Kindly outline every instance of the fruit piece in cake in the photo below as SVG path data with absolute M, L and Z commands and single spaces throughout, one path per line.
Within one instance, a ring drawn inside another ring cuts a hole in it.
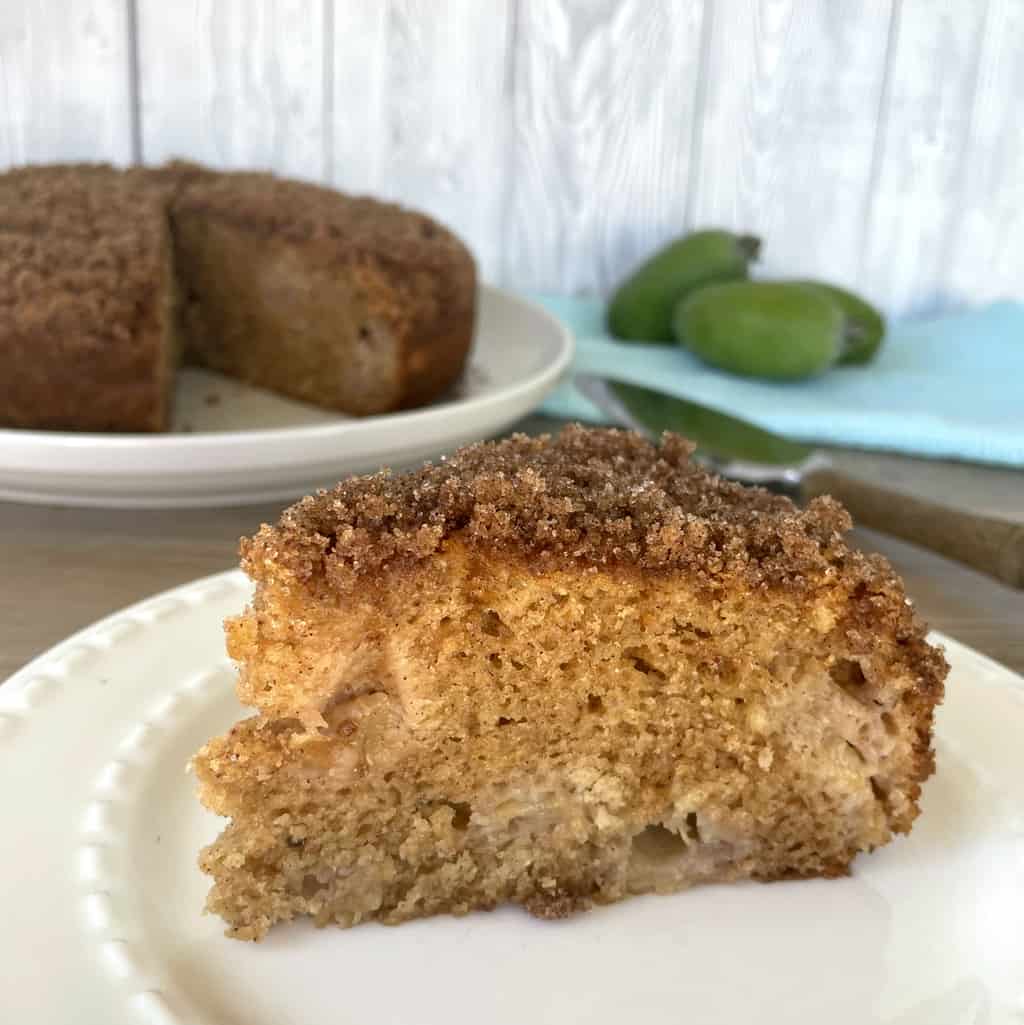
M 251 608 L 228 624 L 229 651 L 240 662 L 239 696 L 259 712 L 209 744 L 193 759 L 204 804 L 231 822 L 200 859 L 214 883 L 207 903 L 239 938 L 259 938 L 276 922 L 308 914 L 319 923 L 389 922 L 516 902 L 547 918 L 639 893 L 674 891 L 701 881 L 842 875 L 856 855 L 911 829 L 923 780 L 932 772 L 931 722 L 946 670 L 887 562 L 847 547 L 848 516 L 828 498 L 799 511 L 789 500 L 713 478 L 689 461 L 690 445 L 671 435 L 657 448 L 630 433 L 569 428 L 558 436 L 475 445 L 413 474 L 356 478 L 299 503 L 244 544 L 244 566 L 257 587 Z

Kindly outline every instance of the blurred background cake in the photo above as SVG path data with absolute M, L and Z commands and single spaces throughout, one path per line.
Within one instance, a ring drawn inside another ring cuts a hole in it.
M 326 188 L 255 173 L 220 173 L 179 161 L 157 168 L 120 170 L 102 165 L 55 165 L 14 169 L 0 180 L 0 426 L 99 431 L 160 431 L 168 427 L 176 366 L 184 359 L 288 396 L 352 415 L 374 414 L 425 404 L 440 395 L 461 373 L 472 341 L 475 306 L 475 266 L 469 251 L 452 233 L 426 216 L 367 198 L 352 198 Z

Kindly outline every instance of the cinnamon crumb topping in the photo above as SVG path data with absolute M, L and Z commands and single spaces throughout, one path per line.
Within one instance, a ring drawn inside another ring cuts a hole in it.
M 286 511 L 276 527 L 265 526 L 242 547 L 247 567 L 255 573 L 263 560 L 285 566 L 302 580 L 321 575 L 376 574 L 390 566 L 426 559 L 456 534 L 469 543 L 521 554 L 540 567 L 556 560 L 595 566 L 620 565 L 655 571 L 685 568 L 710 578 L 742 571 L 750 584 L 798 584 L 802 575 L 827 573 L 849 553 L 840 535 L 852 526 L 846 511 L 830 498 L 817 499 L 801 511 L 789 499 L 722 480 L 690 461 L 693 445 L 676 435 L 666 435 L 658 447 L 631 432 L 569 426 L 556 436 L 522 436 L 464 447 L 448 459 L 399 476 L 385 472 L 346 480 L 335 488 L 304 499 Z M 893 578 L 888 566 L 871 563 L 882 578 Z
M 368 253 L 395 264 L 427 268 L 448 268 L 453 253 L 462 261 L 466 249 L 454 234 L 424 214 L 366 196 L 349 196 L 321 186 L 257 172 L 236 172 L 227 174 L 199 176 L 177 200 L 176 211 L 187 213 L 215 213 L 218 218 L 243 225 L 249 230 L 273 238 L 305 243 L 318 242 L 326 245 L 325 256 L 336 262 L 348 254 L 354 256 Z

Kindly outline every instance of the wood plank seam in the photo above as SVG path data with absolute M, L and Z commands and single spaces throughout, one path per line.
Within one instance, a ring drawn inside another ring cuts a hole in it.
M 323 135 L 322 152 L 321 183 L 329 184 L 334 164 L 334 50 L 335 0 L 323 0 L 322 24 L 323 28 L 322 66 L 323 88 L 322 111 L 322 129 Z
M 507 164 L 511 166 L 514 158 L 515 136 L 515 123 L 514 112 L 517 82 L 516 70 L 520 28 L 520 0 L 511 0 L 508 7 L 508 43 L 506 49 L 504 75 L 507 104 L 504 151 Z M 514 174 L 506 174 L 504 181 L 499 221 L 503 240 L 509 239 L 514 205 Z M 507 280 L 509 276 L 510 248 L 506 245 L 501 245 L 500 280 Z
M 704 116 L 706 109 L 707 83 L 713 28 L 713 5 L 711 0 L 703 0 L 701 15 L 701 34 L 697 72 L 694 96 L 694 110 L 690 138 L 690 159 L 687 173 L 686 198 L 684 222 L 687 229 L 696 229 L 696 201 L 698 190 L 699 169 L 702 157 Z
M 128 89 L 132 164 L 144 164 L 141 117 L 138 22 L 138 0 L 124 0 L 127 38 L 128 78 Z
M 967 156 L 967 148 L 973 135 L 979 100 L 982 64 L 991 25 L 990 15 L 992 6 L 990 0 L 983 0 L 982 24 L 977 36 L 972 72 L 968 115 L 964 124 L 961 151 L 964 155 L 961 160 L 953 193 L 957 213 L 948 220 L 941 246 L 942 256 L 939 266 L 948 267 L 964 219 L 967 215 L 969 206 L 965 201 L 965 191 L 969 180 L 970 162 Z
M 892 0 L 884 60 L 884 67 L 877 112 L 875 120 L 873 150 L 864 194 L 856 280 L 859 286 L 863 283 L 870 239 L 870 229 L 874 214 L 874 199 L 885 155 L 885 127 L 890 107 L 893 67 L 899 35 L 900 16 L 903 0 Z

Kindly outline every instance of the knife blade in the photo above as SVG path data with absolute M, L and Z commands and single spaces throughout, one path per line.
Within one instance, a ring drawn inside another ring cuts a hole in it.
M 795 492 L 806 475 L 829 464 L 827 458 L 811 446 L 780 436 L 751 423 L 691 401 L 634 384 L 593 375 L 580 374 L 575 377 L 576 387 L 614 422 L 633 429 L 657 442 L 663 431 L 670 431 L 688 438 L 697 445 L 694 458 L 723 476 L 746 483 L 763 485 L 786 492 Z

